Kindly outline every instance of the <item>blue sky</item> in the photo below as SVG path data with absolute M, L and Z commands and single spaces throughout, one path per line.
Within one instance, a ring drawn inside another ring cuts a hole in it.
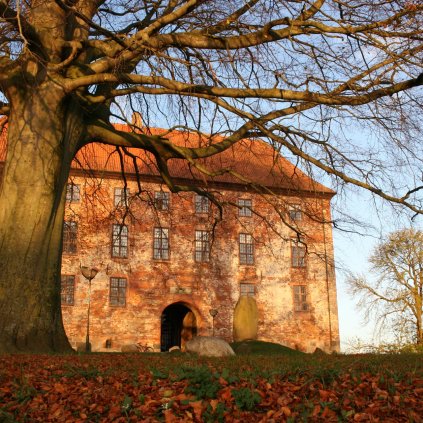
M 358 298 L 354 298 L 348 293 L 348 289 L 346 283 L 346 275 L 342 268 L 346 266 L 350 271 L 367 273 L 368 268 L 367 259 L 371 253 L 372 249 L 375 244 L 375 240 L 367 236 L 362 236 L 355 234 L 344 234 L 335 230 L 334 235 L 335 258 L 337 266 L 336 276 L 337 282 L 338 305 L 339 325 L 341 344 L 341 350 L 346 351 L 348 347 L 348 343 L 355 338 L 359 338 L 367 342 L 371 342 L 373 337 L 375 323 L 371 320 L 366 326 L 363 322 L 363 313 L 356 308 Z
M 346 268 L 355 273 L 362 273 L 371 278 L 367 260 L 376 244 L 390 232 L 412 225 L 421 229 L 423 220 L 420 215 L 411 222 L 409 212 L 399 213 L 393 210 L 390 205 L 385 202 L 376 205 L 370 195 L 364 192 L 358 193 L 347 192 L 342 202 L 343 207 L 347 209 L 354 215 L 371 225 L 366 229 L 359 229 L 362 234 L 356 233 L 346 233 L 335 229 L 334 234 L 335 260 L 337 267 L 336 276 L 337 280 L 339 324 L 341 341 L 341 351 L 347 351 L 349 342 L 357 338 L 369 343 L 377 343 L 379 338 L 374 338 L 375 332 L 375 320 L 370 320 L 366 326 L 363 322 L 365 314 L 356 308 L 358 298 L 351 297 L 346 286 L 346 274 L 342 269 Z M 384 333 L 381 339 L 389 341 L 389 333 Z

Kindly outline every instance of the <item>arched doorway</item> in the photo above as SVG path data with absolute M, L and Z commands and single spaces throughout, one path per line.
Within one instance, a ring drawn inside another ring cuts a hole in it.
M 161 317 L 161 351 L 167 351 L 174 346 L 182 347 L 188 340 L 195 336 L 197 332 L 196 319 L 194 314 L 189 307 L 181 303 L 175 303 L 166 307 L 163 311 Z

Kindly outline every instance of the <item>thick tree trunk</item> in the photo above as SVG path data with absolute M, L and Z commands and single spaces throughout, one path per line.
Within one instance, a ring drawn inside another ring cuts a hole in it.
M 29 93 L 24 98 L 14 99 L 8 129 L 8 143 L 7 156 L 0 188 L 0 352 L 30 351 L 38 352 L 71 350 L 62 323 L 60 301 L 60 278 L 62 231 L 64 211 L 64 191 L 74 150 L 74 134 L 69 135 L 69 112 L 64 105 L 63 96 L 48 87 Z

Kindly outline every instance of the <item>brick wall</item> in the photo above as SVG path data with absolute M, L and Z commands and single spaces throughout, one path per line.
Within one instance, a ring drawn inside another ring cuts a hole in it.
M 274 342 L 309 352 L 318 347 L 326 351 L 339 350 L 339 340 L 333 256 L 332 230 L 330 224 L 322 225 L 322 218 L 330 221 L 330 195 L 313 196 L 295 195 L 264 196 L 248 190 L 233 190 L 230 184 L 219 188 L 218 200 L 223 206 L 223 219 L 217 223 L 218 208 L 213 204 L 209 213 L 195 214 L 194 193 L 170 194 L 169 211 L 158 210 L 154 204 L 154 192 L 168 189 L 155 182 L 141 182 L 142 193 L 133 197 L 139 188 L 134 180 L 127 181 L 130 194 L 128 209 L 114 206 L 114 190 L 124 185 L 117 175 L 101 179 L 73 175 L 72 182 L 80 186 L 80 201 L 68 202 L 65 220 L 77 222 L 76 253 L 63 254 L 62 275 L 75 275 L 73 305 L 62 305 L 62 311 L 66 331 L 72 345 L 85 341 L 88 298 L 88 283 L 80 273 L 80 265 L 99 268 L 99 272 L 92 282 L 90 336 L 93 350 L 105 350 L 106 340 L 111 340 L 111 350 L 120 350 L 122 345 L 140 342 L 160 351 L 161 339 L 162 312 L 171 304 L 180 303 L 193 312 L 198 335 L 212 335 L 213 323 L 209 310 L 216 309 L 218 313 L 214 321 L 214 333 L 231 342 L 233 310 L 240 295 L 240 284 L 252 284 L 259 312 L 259 339 Z M 112 224 L 123 223 L 128 227 L 128 258 L 112 257 Z M 169 229 L 169 260 L 158 260 L 153 257 L 153 230 L 158 227 Z M 210 262 L 195 262 L 195 230 L 211 231 Z M 239 249 L 239 233 L 251 234 L 254 240 L 254 264 L 240 264 Z M 292 267 L 292 245 L 297 236 L 295 228 L 305 234 L 304 243 L 298 245 L 306 247 L 305 267 Z M 125 305 L 112 305 L 110 299 L 110 278 L 126 279 Z M 305 286 L 307 304 L 304 310 L 295 310 L 294 286 Z M 239 216 L 239 209 L 234 206 L 240 198 L 251 200 L 254 213 L 249 217 Z M 302 218 L 296 222 L 289 218 L 289 209 L 292 204 L 300 205 Z

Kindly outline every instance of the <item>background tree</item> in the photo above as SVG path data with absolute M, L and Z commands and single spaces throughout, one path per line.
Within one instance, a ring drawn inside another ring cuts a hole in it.
M 374 280 L 370 280 L 363 276 L 351 277 L 349 281 L 353 294 L 361 297 L 359 304 L 366 312 L 367 317 L 372 314 L 376 316 L 382 328 L 387 326 L 392 334 L 398 339 L 403 339 L 418 344 L 423 345 L 423 231 L 415 229 L 404 229 L 399 231 L 391 233 L 386 240 L 378 245 L 369 260 L 372 265 L 371 269 L 378 277 Z
M 422 3 L 402 0 L 305 0 L 235 0 L 230 2 L 218 0 L 0 0 L 0 88 L 4 96 L 0 109 L 7 124 L 7 154 L 0 185 L 0 351 L 69 349 L 61 321 L 59 288 L 64 189 L 73 157 L 82 146 L 94 141 L 112 144 L 125 153 L 125 147 L 142 148 L 153 154 L 164 181 L 174 193 L 192 188 L 174 184 L 166 163 L 174 159 L 186 160 L 201 172 L 210 173 L 202 159 L 223 151 L 244 138 L 264 138 L 284 155 L 294 157 L 311 172 L 323 171 L 340 183 L 354 184 L 417 214 L 422 214 L 420 170 L 423 155 L 420 141 L 422 94 L 418 87 L 423 84 Z M 158 136 L 148 130 L 149 125 L 205 132 L 210 136 L 199 138 L 198 148 L 171 145 L 165 134 Z M 132 122 L 134 132 L 124 132 L 112 125 L 112 121 L 126 121 L 130 109 L 140 110 L 143 120 Z M 351 137 L 351 128 L 372 128 L 370 140 Z

